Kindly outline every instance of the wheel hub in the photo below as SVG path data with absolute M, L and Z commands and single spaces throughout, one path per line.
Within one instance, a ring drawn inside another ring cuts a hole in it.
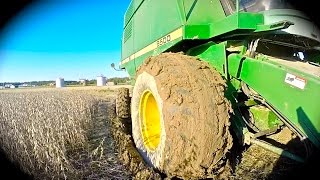
M 157 103 L 151 91 L 147 90 L 143 92 L 143 93 L 140 100 L 140 105 L 139 109 L 140 109 L 139 113 L 140 121 L 140 127 L 143 138 L 143 141 L 145 146 L 148 150 L 153 151 L 157 148 L 160 142 L 160 135 L 161 131 L 160 120 L 160 114 Z

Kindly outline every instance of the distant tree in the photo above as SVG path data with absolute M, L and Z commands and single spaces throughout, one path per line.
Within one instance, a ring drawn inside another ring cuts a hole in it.
M 91 79 L 93 80 L 88 80 L 87 85 L 96 85 L 97 82 L 96 79 Z
M 55 83 L 55 81 L 33 81 L 29 82 L 25 82 L 25 83 L 37 86 L 48 86 L 52 83 Z
M 130 84 L 130 78 L 128 77 L 113 77 L 111 78 L 110 78 L 106 81 L 110 82 L 114 82 L 116 84 Z
M 65 85 L 68 86 L 79 85 L 79 82 L 77 81 L 65 81 Z

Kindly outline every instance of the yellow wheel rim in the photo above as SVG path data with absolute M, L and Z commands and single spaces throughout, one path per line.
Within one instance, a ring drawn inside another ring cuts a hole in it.
M 151 151 L 155 150 L 158 146 L 160 142 L 160 135 L 161 131 L 160 122 L 160 114 L 157 103 L 152 93 L 148 90 L 147 90 L 143 92 L 143 93 L 140 100 L 139 115 L 140 113 L 140 127 L 143 138 L 143 141 L 146 148 Z

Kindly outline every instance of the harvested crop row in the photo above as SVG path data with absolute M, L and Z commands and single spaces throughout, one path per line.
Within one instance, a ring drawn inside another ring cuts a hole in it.
M 84 93 L 76 92 L 52 90 L 53 91 L 33 92 L 10 92 L 0 93 L 0 143 L 3 150 L 12 161 L 19 164 L 22 170 L 32 175 L 37 179 L 59 179 L 63 178 L 72 179 L 79 179 L 88 178 L 92 179 L 109 178 L 125 178 L 129 176 L 125 169 L 118 163 L 113 150 L 113 142 L 108 130 L 109 126 L 106 120 L 106 102 L 96 99 Z

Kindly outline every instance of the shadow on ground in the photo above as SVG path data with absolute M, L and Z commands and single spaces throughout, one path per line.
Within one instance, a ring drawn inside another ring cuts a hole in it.
M 3 179 L 5 176 L 5 179 L 25 180 L 31 180 L 34 178 L 30 176 L 21 171 L 19 167 L 11 162 L 6 156 L 3 152 L 4 151 L 0 150 L 0 164 L 1 174 L 0 179 Z
M 316 179 L 315 177 L 318 177 L 319 173 L 318 174 L 319 168 L 319 164 L 320 160 L 319 151 L 317 151 L 304 163 L 297 163 L 293 161 L 281 156 L 277 161 L 272 171 L 267 177 L 266 179 L 274 180 L 281 179 L 309 179 L 309 177 L 313 177 L 312 179 Z
M 293 153 L 299 155 L 302 157 L 306 156 L 306 154 L 311 154 L 304 163 L 297 164 L 297 163 L 293 166 L 288 166 L 283 162 L 290 162 L 286 158 L 281 156 L 276 163 L 272 171 L 268 177 L 268 179 L 301 179 L 311 177 L 318 177 L 319 166 L 320 158 L 320 150 L 318 149 L 308 141 L 306 141 L 306 146 L 297 146 L 297 140 L 294 139 L 288 142 L 287 147 L 294 149 Z M 319 127 L 316 127 L 316 121 L 312 122 L 302 107 L 298 107 L 296 111 L 297 111 L 298 122 L 304 131 L 313 143 L 319 143 L 318 139 L 320 135 L 319 131 Z M 280 170 L 285 168 L 291 168 L 285 173 L 280 173 L 282 174 L 276 173 Z M 304 148 L 307 147 L 307 149 Z

